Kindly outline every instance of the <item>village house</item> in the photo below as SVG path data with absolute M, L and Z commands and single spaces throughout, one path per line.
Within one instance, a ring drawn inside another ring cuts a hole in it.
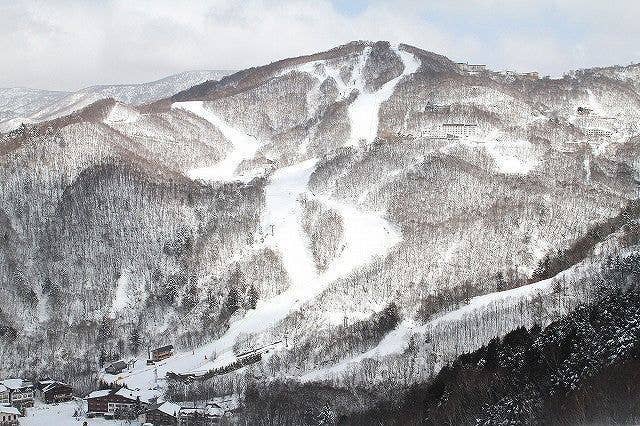
M 121 360 L 111 364 L 105 368 L 105 372 L 109 374 L 116 375 L 120 373 L 126 369 L 127 368 L 127 364 L 125 361 Z
M 100 390 L 92 392 L 85 398 L 87 401 L 87 415 L 90 416 L 100 415 L 110 417 L 118 418 L 127 413 L 138 413 L 143 410 L 148 406 L 148 400 L 142 398 L 138 392 L 124 388 L 116 390 L 112 389 Z
M 173 345 L 168 345 L 155 349 L 151 351 L 151 359 L 155 362 L 157 362 L 163 360 L 172 356 L 173 354 Z
M 145 422 L 153 424 L 154 426 L 177 425 L 178 421 L 178 416 L 181 408 L 179 405 L 169 402 L 164 402 L 149 407 L 145 413 Z
M 19 409 L 22 410 L 26 408 L 33 407 L 34 403 L 34 388 L 32 383 L 18 378 L 11 379 L 7 379 L 1 382 L 9 391 L 9 401 L 10 405 Z
M 178 425 L 183 426 L 215 426 L 219 425 L 221 420 L 224 415 L 224 410 L 217 404 L 212 403 L 203 408 L 181 408 L 178 417 Z
M 42 380 L 37 383 L 36 387 L 39 398 L 44 402 L 48 404 L 60 402 L 69 401 L 73 398 L 73 389 L 70 385 L 49 379 Z
M 21 414 L 17 408 L 8 406 L 0 406 L 0 426 L 12 426 L 20 424 L 18 418 L 19 418 Z
M 10 395 L 9 390 L 7 387 L 2 384 L 0 384 L 0 406 L 5 405 L 10 405 Z

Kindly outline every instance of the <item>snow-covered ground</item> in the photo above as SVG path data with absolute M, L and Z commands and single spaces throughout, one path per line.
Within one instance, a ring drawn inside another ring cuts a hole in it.
M 85 418 L 82 413 L 84 413 L 83 404 L 83 400 L 75 400 L 73 401 L 55 404 L 45 404 L 37 402 L 33 408 L 27 409 L 27 415 L 19 419 L 20 425 L 25 426 L 80 426 L 86 421 L 88 425 L 100 425 L 104 426 L 109 425 L 115 426 L 120 425 L 128 425 L 133 426 L 142 424 L 137 421 L 113 420 L 108 420 L 101 418 Z M 80 413 L 78 417 L 73 417 L 76 412 Z
M 351 128 L 351 132 L 350 137 L 345 146 L 358 146 L 361 140 L 369 143 L 373 142 L 378 133 L 379 117 L 379 112 L 381 105 L 393 95 L 395 88 L 402 78 L 417 71 L 420 65 L 420 61 L 412 54 L 398 48 L 393 48 L 394 52 L 400 57 L 404 65 L 404 71 L 397 77 L 390 80 L 377 90 L 373 92 L 366 91 L 365 83 L 362 77 L 362 69 L 370 50 L 365 51 L 362 56 L 366 58 L 358 63 L 358 67 L 353 73 L 357 76 L 353 80 L 359 93 L 357 97 L 348 107 L 348 112 Z
M 329 377 L 336 376 L 354 366 L 356 366 L 362 361 L 366 359 L 379 358 L 394 354 L 399 354 L 404 352 L 408 347 L 411 336 L 418 332 L 423 332 L 426 326 L 422 325 L 417 325 L 413 320 L 405 320 L 398 325 L 395 329 L 391 331 L 373 348 L 365 352 L 343 360 L 329 367 L 312 371 L 300 377 L 301 381 L 312 381 L 324 379 Z

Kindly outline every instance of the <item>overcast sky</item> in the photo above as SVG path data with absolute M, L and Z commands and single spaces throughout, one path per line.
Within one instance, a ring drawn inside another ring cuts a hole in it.
M 90 0 L 0 0 L 0 87 L 24 86 L 49 89 L 72 90 L 95 84 L 144 82 L 185 70 L 208 69 L 240 69 L 287 57 L 315 52 L 358 39 L 404 42 L 445 55 L 455 60 L 485 63 L 494 69 L 537 70 L 544 74 L 560 75 L 569 69 L 640 62 L 640 0 L 396 0 L 392 1 L 340 0 L 297 1 L 293 0 L 192 1 Z

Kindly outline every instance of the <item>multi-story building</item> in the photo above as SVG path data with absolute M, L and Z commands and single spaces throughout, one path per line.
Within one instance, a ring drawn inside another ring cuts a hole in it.
M 461 137 L 471 136 L 477 132 L 478 127 L 476 124 L 454 123 L 446 123 L 442 125 L 442 130 L 446 136 Z
M 10 393 L 8 388 L 2 384 L 0 384 L 0 406 L 5 405 L 10 405 Z
M 8 406 L 4 406 L 0 405 L 0 426 L 14 426 L 19 424 L 19 418 L 21 414 L 17 408 Z
M 1 382 L 1 384 L 8 388 L 10 397 L 10 405 L 19 409 L 25 409 L 23 408 L 33 407 L 34 403 L 34 387 L 32 383 L 18 378 L 8 379 Z
M 95 415 L 107 415 L 117 417 L 121 414 L 134 412 L 138 413 L 144 410 L 148 405 L 148 400 L 141 398 L 140 394 L 129 389 L 122 388 L 117 390 L 112 389 L 100 390 L 92 392 L 86 397 L 88 409 L 88 414 Z

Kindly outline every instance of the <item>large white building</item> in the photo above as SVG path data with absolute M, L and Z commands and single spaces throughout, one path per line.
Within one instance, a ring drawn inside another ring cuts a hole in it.
M 442 126 L 442 130 L 445 135 L 449 137 L 451 136 L 456 137 L 465 137 L 473 135 L 477 132 L 478 127 L 476 124 L 456 123 L 443 123 Z

